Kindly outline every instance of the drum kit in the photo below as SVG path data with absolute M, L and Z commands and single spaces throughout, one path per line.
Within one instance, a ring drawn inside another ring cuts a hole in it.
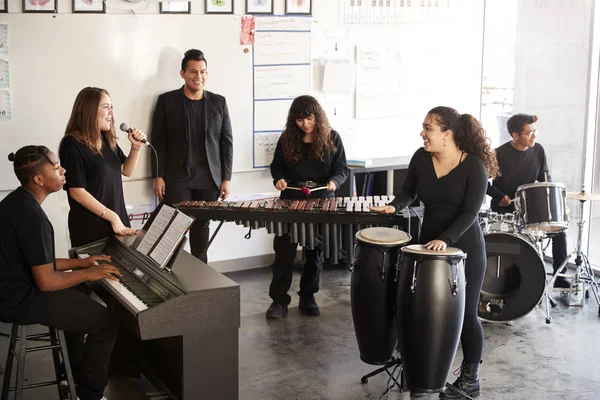
M 382 397 L 397 386 L 399 391 L 409 390 L 422 393 L 440 393 L 445 387 L 467 399 L 471 397 L 445 381 L 458 347 L 464 316 L 466 282 L 464 265 L 467 255 L 459 249 L 450 247 L 442 251 L 427 250 L 421 245 L 408 245 L 412 237 L 401 230 L 384 227 L 372 227 L 356 232 L 354 255 L 351 265 L 351 304 L 353 320 L 361 361 L 382 367 L 360 378 L 363 384 L 371 377 L 385 371 L 389 375 L 388 386 Z M 492 322 L 510 322 L 524 316 L 540 303 L 545 293 L 547 301 L 547 320 L 550 324 L 548 289 L 567 266 L 567 261 L 575 255 L 576 268 L 571 287 L 587 286 L 591 288 L 600 307 L 600 289 L 586 255 L 581 251 L 581 240 L 583 229 L 583 203 L 589 200 L 600 200 L 600 195 L 567 192 L 561 183 L 544 182 L 519 186 L 514 201 L 516 212 L 503 214 L 487 211 L 480 213 L 479 220 L 484 236 L 487 254 L 487 265 L 479 303 L 479 319 Z M 567 229 L 569 213 L 566 203 L 567 197 L 581 202 L 577 247 L 547 282 L 542 246 L 544 238 Z M 399 351 L 401 358 L 393 357 L 394 350 Z
M 583 218 L 583 203 L 589 200 L 600 200 L 600 196 L 583 192 L 567 193 L 562 183 L 542 182 L 519 186 L 514 199 L 515 212 L 503 214 L 487 210 L 480 212 L 479 220 L 485 239 L 487 258 L 486 270 L 481 293 L 478 314 L 481 319 L 488 322 L 505 322 L 509 323 L 526 315 L 538 305 L 545 295 L 546 301 L 546 323 L 551 323 L 550 306 L 556 306 L 549 294 L 552 290 L 556 277 L 561 276 L 571 278 L 571 286 L 562 290 L 569 295 L 569 305 L 576 305 L 571 302 L 571 295 L 579 291 L 588 293 L 585 284 L 591 289 L 600 307 L 600 289 L 586 255 L 581 250 L 581 239 L 585 222 Z M 581 201 L 580 216 L 578 223 L 578 238 L 576 250 L 569 254 L 555 274 L 548 281 L 545 266 L 543 248 L 543 240 L 567 229 L 569 221 L 569 210 L 566 204 L 566 199 L 575 199 Z M 574 275 L 563 274 L 567 267 L 567 262 L 575 255 L 576 270 Z

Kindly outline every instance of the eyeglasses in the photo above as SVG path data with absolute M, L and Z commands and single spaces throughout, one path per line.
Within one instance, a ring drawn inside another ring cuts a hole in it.
M 537 134 L 537 129 L 533 129 L 533 130 L 525 132 L 522 132 L 522 134 L 524 134 L 530 137 L 534 134 Z

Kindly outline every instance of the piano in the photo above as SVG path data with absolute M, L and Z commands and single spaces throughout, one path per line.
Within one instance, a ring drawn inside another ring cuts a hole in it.
M 239 374 L 238 369 L 239 352 L 238 341 L 240 322 L 240 292 L 239 285 L 183 250 L 171 266 L 171 272 L 156 267 L 151 261 L 131 247 L 135 238 L 114 236 L 69 250 L 69 257 L 74 258 L 86 255 L 110 255 L 112 263 L 122 272 L 123 276 L 119 281 L 101 280 L 93 287 L 96 294 L 110 307 L 115 310 L 122 328 L 138 341 L 141 349 L 139 367 L 146 378 L 158 389 L 168 394 L 168 398 L 179 400 L 220 399 L 238 399 Z

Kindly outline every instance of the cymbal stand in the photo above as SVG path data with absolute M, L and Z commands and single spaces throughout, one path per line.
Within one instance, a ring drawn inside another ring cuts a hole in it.
M 560 275 L 571 280 L 568 299 L 569 306 L 583 306 L 585 296 L 582 296 L 581 301 L 577 302 L 572 302 L 572 292 L 581 285 L 582 293 L 586 293 L 588 288 L 591 290 L 599 307 L 598 312 L 600 316 L 600 284 L 595 278 L 593 269 L 592 269 L 587 256 L 581 249 L 582 245 L 582 240 L 583 228 L 585 224 L 584 215 L 584 208 L 585 198 L 580 200 L 580 216 L 577 222 L 578 230 L 576 250 L 570 253 L 547 283 L 545 291 L 552 290 L 555 279 Z M 576 270 L 573 276 L 564 274 L 563 270 L 566 271 L 569 259 L 574 256 L 575 258 Z M 547 313 L 546 322 L 550 324 L 550 310 L 547 306 Z

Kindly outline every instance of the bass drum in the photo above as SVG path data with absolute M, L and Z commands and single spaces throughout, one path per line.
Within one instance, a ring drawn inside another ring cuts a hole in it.
M 544 292 L 546 281 L 546 274 L 544 261 L 530 240 L 525 236 L 516 233 L 504 232 L 491 232 L 484 235 L 487 255 L 487 265 L 481 292 L 478 314 L 480 319 L 491 322 L 505 322 L 515 320 L 528 314 L 540 301 Z

